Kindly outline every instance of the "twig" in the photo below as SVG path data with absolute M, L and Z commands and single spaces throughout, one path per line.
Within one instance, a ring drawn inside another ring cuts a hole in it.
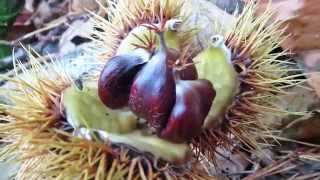
M 296 153 L 292 153 L 288 155 L 286 155 L 288 156 L 284 159 L 279 160 L 274 162 L 266 167 L 259 170 L 255 173 L 248 176 L 243 179 L 244 180 L 249 180 L 260 179 L 260 178 L 276 174 L 286 171 L 288 171 L 296 167 L 296 165 L 292 165 L 287 167 L 285 166 L 287 165 L 295 159 L 296 155 Z
M 32 37 L 38 34 L 51 29 L 60 25 L 64 23 L 65 22 L 58 22 L 60 23 L 50 25 L 40 29 L 34 31 L 24 35 L 21 37 L 15 40 L 11 41 L 0 41 L 0 44 L 13 45 L 14 45 L 24 40 Z
M 320 178 L 320 172 L 315 173 L 296 177 L 293 179 L 298 180 L 303 180 L 312 179 L 317 180 L 315 179 L 319 180 Z
M 5 76 L 9 77 L 13 77 L 17 74 L 15 73 L 21 73 L 22 71 L 21 67 L 17 66 L 15 70 L 13 69 L 6 73 L 5 72 Z M 38 58 L 40 63 L 51 61 L 53 59 L 50 57 L 55 56 L 51 54 L 47 54 L 49 55 L 41 56 L 41 58 Z M 23 68 L 27 68 L 27 69 L 31 67 L 31 66 L 30 62 L 28 62 L 24 64 Z M 0 80 L 0 84 L 4 84 L 2 83 L 6 82 L 6 80 L 2 80 L 1 82 Z
M 276 136 L 265 135 L 266 138 L 270 138 L 277 139 L 283 141 L 291 142 L 307 146 L 312 147 L 320 148 L 320 145 L 315 144 L 311 143 L 309 143 L 301 141 L 290 139 L 282 137 Z
M 24 40 L 28 39 L 43 32 L 47 31 L 65 23 L 67 21 L 72 17 L 76 15 L 75 14 L 69 13 L 69 14 L 62 16 L 52 21 L 44 27 L 36 30 L 32 32 L 26 34 L 19 38 L 12 41 L 10 41 L 0 40 L 0 44 L 11 45 L 15 45 L 19 43 Z

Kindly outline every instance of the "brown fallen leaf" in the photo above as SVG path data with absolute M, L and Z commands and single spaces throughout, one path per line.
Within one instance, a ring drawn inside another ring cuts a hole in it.
M 209 1 L 205 0 L 190 0 L 185 2 L 185 8 L 183 9 L 187 10 L 186 14 L 190 14 L 190 17 L 188 19 L 187 26 L 194 27 L 196 27 L 201 30 L 198 34 L 197 40 L 201 45 L 201 46 L 205 47 L 208 45 L 210 37 L 215 34 L 219 33 L 219 27 L 223 33 L 223 28 L 227 28 L 231 26 L 232 22 L 234 22 L 235 18 L 235 17 L 229 14 L 215 5 L 215 4 Z
M 45 24 L 59 17 L 68 13 L 69 9 L 69 1 L 65 0 L 60 2 L 59 0 L 48 0 L 46 1 L 40 1 L 40 2 L 33 14 L 33 15 L 32 19 L 30 19 L 37 28 L 41 28 L 41 27 L 45 26 Z
M 12 26 L 11 26 L 7 36 L 6 39 L 7 41 L 11 41 L 16 39 L 22 36 L 35 30 L 35 27 L 31 24 L 26 23 L 28 20 L 32 15 L 33 14 L 26 10 L 24 10 L 20 12 Z
M 319 50 L 315 50 L 305 51 L 301 52 L 300 55 L 302 58 L 304 62 L 305 67 L 307 72 L 310 73 L 309 79 L 309 83 L 315 90 L 315 91 L 319 98 L 320 96 L 320 48 Z
M 282 45 L 284 48 L 292 50 L 292 52 L 300 52 L 304 50 L 316 49 L 320 49 L 320 42 L 319 44 L 320 36 L 320 10 L 319 12 L 320 5 L 319 1 L 315 0 L 273 0 L 270 7 L 271 7 L 275 14 L 273 18 L 274 21 L 282 21 L 285 28 L 286 25 L 286 34 L 288 37 L 286 41 Z M 260 0 L 259 2 L 257 14 L 259 14 L 264 11 L 269 4 L 269 0 Z M 246 2 L 251 1 L 249 0 L 245 0 Z
M 34 3 L 35 5 L 34 0 L 26 0 L 25 2 L 25 6 L 24 7 L 27 11 L 32 12 L 34 12 Z
M 273 0 L 270 5 L 268 0 L 260 0 L 258 6 L 257 14 L 262 13 L 269 5 L 274 12 L 273 20 L 283 22 L 283 26 L 286 26 L 286 31 L 287 39 L 281 45 L 286 49 L 290 49 L 294 53 L 301 55 L 306 67 L 306 71 L 310 74 L 309 79 L 310 77 L 309 83 L 315 90 L 318 96 L 320 97 L 320 42 L 319 44 L 320 38 L 320 12 L 319 10 L 320 6 L 319 1 L 313 0 Z M 247 2 L 251 0 L 245 0 Z
M 312 87 L 313 85 L 313 87 L 315 90 L 319 98 L 320 96 L 320 72 L 312 72 L 310 76 L 310 83 Z
M 87 18 L 85 18 L 73 21 L 69 26 L 69 28 L 64 32 L 60 38 L 59 43 L 60 55 L 63 55 L 71 52 L 75 50 L 76 47 L 84 43 L 89 41 L 88 37 L 90 32 L 94 27 L 92 21 L 89 21 L 87 16 Z
M 99 7 L 98 1 L 100 0 L 72 0 L 71 7 L 71 11 L 75 13 L 84 13 L 88 11 L 96 11 L 100 8 Z
M 287 94 L 283 95 L 276 104 L 279 107 L 290 112 L 301 112 L 299 113 L 287 115 L 287 114 L 280 115 L 276 117 L 269 115 L 271 114 L 266 114 L 264 119 L 262 120 L 269 122 L 270 127 L 272 127 L 276 129 L 282 129 L 295 120 L 302 117 L 305 117 L 310 110 L 318 109 L 319 105 L 319 100 L 317 96 L 312 88 L 303 88 L 310 86 L 306 83 L 301 84 L 302 87 L 296 87 L 287 89 Z
M 320 49 L 315 49 L 317 50 L 302 51 L 304 52 L 299 53 L 302 58 L 304 61 L 304 63 L 308 71 L 320 71 Z
M 299 119 L 298 119 L 287 125 L 287 127 L 282 130 L 282 136 L 291 139 L 302 141 L 306 141 L 310 142 L 310 141 L 318 143 L 320 142 L 320 130 L 319 132 L 320 126 L 320 113 L 315 111 L 316 112 L 311 113 L 309 117 L 303 117 Z

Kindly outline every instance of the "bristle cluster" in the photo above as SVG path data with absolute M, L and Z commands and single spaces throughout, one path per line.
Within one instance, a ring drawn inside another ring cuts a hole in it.
M 247 147 L 258 148 L 257 139 L 263 139 L 263 134 L 270 134 L 268 127 L 268 118 L 267 114 L 271 114 L 275 117 L 287 114 L 292 114 L 297 112 L 289 112 L 277 104 L 281 96 L 287 92 L 286 88 L 296 86 L 305 81 L 302 74 L 292 75 L 291 71 L 296 71 L 288 66 L 293 62 L 289 62 L 288 59 L 281 59 L 281 57 L 289 53 L 285 51 L 276 52 L 276 50 L 285 38 L 283 35 L 284 31 L 281 27 L 281 23 L 276 21 L 272 22 L 271 19 L 273 12 L 268 8 L 260 17 L 255 17 L 255 5 L 251 4 L 245 8 L 243 12 L 238 18 L 232 29 L 226 36 L 227 44 L 231 49 L 234 56 L 233 61 L 235 66 L 239 68 L 240 89 L 226 117 L 229 122 L 229 129 L 233 135 L 243 140 Z
M 4 86 L 1 91 L 2 95 L 7 96 L 10 101 L 6 104 L 0 104 L 5 114 L 26 122 L 26 126 L 32 126 L 42 122 L 44 128 L 53 123 L 60 118 L 60 92 L 73 83 L 72 79 L 61 66 L 53 61 L 49 64 L 44 60 L 38 59 L 31 54 L 36 52 L 29 52 L 30 64 L 30 69 L 28 69 L 18 61 L 16 60 L 15 71 L 22 71 L 22 73 L 12 78 L 3 76 L 4 79 L 8 80 L 8 87 L 10 91 Z
M 112 151 L 108 144 L 102 144 L 84 140 L 72 136 L 64 132 L 59 132 L 60 130 L 51 128 L 45 133 L 41 133 L 32 138 L 28 143 L 26 149 L 20 149 L 20 154 L 19 158 L 23 158 L 19 162 L 22 164 L 17 174 L 17 179 L 61 179 L 66 178 L 85 179 L 89 179 L 95 176 L 100 176 L 106 173 L 100 169 L 105 168 L 107 159 L 114 156 L 115 152 Z M 20 143 L 19 147 L 21 147 Z
M 177 18 L 182 20 L 187 17 L 181 10 L 183 6 L 184 1 L 182 0 L 175 1 L 169 0 L 141 0 L 137 1 L 123 0 L 124 1 L 119 1 L 115 4 L 111 1 L 109 2 L 109 6 L 107 10 L 108 14 L 107 18 L 101 17 L 97 15 L 92 15 L 94 16 L 93 21 L 96 28 L 92 33 L 93 39 L 96 42 L 95 47 L 99 47 L 105 51 L 101 53 L 102 59 L 104 62 L 108 57 L 112 57 L 116 52 L 121 42 L 130 32 L 134 28 L 143 24 L 160 24 L 164 25 L 166 21 L 173 18 Z M 188 44 L 191 34 L 195 34 L 193 29 L 189 29 L 183 31 L 179 33 L 179 44 L 184 45 Z M 145 43 L 147 48 L 150 47 L 150 43 L 155 44 L 154 38 L 154 34 L 151 34 L 147 37 L 137 37 Z
M 216 139 L 217 142 L 223 138 L 226 145 L 231 143 L 235 140 L 240 141 L 246 150 L 260 150 L 260 144 L 268 144 L 268 141 L 263 141 L 265 136 L 272 137 L 272 133 L 268 126 L 270 115 L 274 118 L 289 114 L 300 113 L 298 112 L 289 112 L 277 104 L 282 95 L 286 93 L 286 89 L 290 87 L 296 86 L 305 81 L 302 74 L 294 75 L 290 72 L 295 70 L 289 68 L 291 63 L 286 59 L 284 60 L 280 58 L 289 53 L 285 51 L 277 52 L 276 49 L 280 47 L 281 42 L 284 40 L 283 33 L 280 22 L 272 22 L 271 18 L 273 14 L 269 8 L 257 18 L 255 15 L 256 4 L 249 3 L 233 23 L 231 27 L 224 32 L 226 44 L 232 51 L 232 61 L 235 68 L 239 74 L 238 79 L 240 83 L 237 93 L 223 118 L 222 128 L 224 127 L 223 136 L 217 134 L 215 129 L 204 132 L 202 136 L 198 137 L 200 139 Z M 209 148 L 201 151 L 210 158 L 213 158 L 212 151 L 217 144 Z M 196 140 L 195 142 L 200 142 L 195 144 L 196 147 L 204 147 L 209 145 Z

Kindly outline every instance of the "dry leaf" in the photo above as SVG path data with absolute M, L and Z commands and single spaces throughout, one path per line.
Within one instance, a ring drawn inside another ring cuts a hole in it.
M 203 0 L 189 0 L 191 1 L 186 1 L 184 9 L 189 10 L 188 15 L 190 12 L 190 16 L 188 20 L 188 25 L 201 29 L 201 32 L 199 32 L 198 40 L 200 44 L 204 47 L 206 47 L 211 36 L 219 32 L 216 31 L 217 29 L 222 28 L 228 28 L 234 20 L 235 18 L 231 15 L 219 8 L 213 3 L 209 1 Z
M 97 11 L 99 8 L 99 4 L 96 2 L 99 0 L 72 0 L 71 8 L 72 12 L 77 13 L 83 13 L 89 11 Z
M 210 0 L 212 1 L 221 9 L 222 9 L 231 14 L 232 14 L 237 10 L 241 12 L 242 11 L 244 6 L 244 2 L 241 0 Z
M 59 0 L 48 0 L 46 1 L 41 1 L 36 9 L 36 10 L 33 15 L 32 21 L 36 27 L 40 28 L 44 26 L 44 24 L 45 24 L 67 13 L 68 13 L 68 1 L 64 1 L 60 2 Z
M 287 26 L 286 33 L 290 37 L 281 45 L 284 47 L 292 50 L 295 52 L 299 52 L 303 50 L 318 49 L 320 48 L 320 42 L 319 44 L 320 36 L 320 22 L 319 20 L 320 16 L 320 12 L 319 10 L 320 6 L 319 1 L 313 0 L 273 0 L 271 4 L 271 8 L 275 13 L 274 20 L 284 22 L 284 26 Z M 261 0 L 259 5 L 258 14 L 265 10 L 268 5 L 269 0 Z
M 231 180 L 239 180 L 243 172 L 247 169 L 250 164 L 249 160 L 244 156 L 246 155 L 237 152 L 233 153 L 231 151 L 220 148 L 217 148 L 216 152 L 215 166 L 216 164 L 215 168 L 210 169 L 212 174 L 221 174 L 228 177 Z
M 31 24 L 26 23 L 30 18 L 32 15 L 33 14 L 28 11 L 24 10 L 20 12 L 15 21 L 10 29 L 6 38 L 6 40 L 10 41 L 15 40 L 22 36 L 35 30 L 35 27 Z
M 311 73 L 310 77 L 310 81 L 311 87 L 312 85 L 315 90 L 319 98 L 320 96 L 320 72 L 314 72 L 312 73 Z
M 296 120 L 289 124 L 282 132 L 282 136 L 286 137 L 286 138 L 304 141 L 311 141 L 320 142 L 319 140 L 320 136 L 320 130 L 319 132 L 320 126 L 320 116 L 319 112 L 315 112 L 310 115 L 310 117 L 304 117 Z
M 25 7 L 24 5 L 25 10 L 29 11 L 30 12 L 34 12 L 35 9 L 34 8 L 35 0 L 25 0 Z
M 88 40 L 87 38 L 90 31 L 93 27 L 93 25 L 92 21 L 85 20 L 81 19 L 74 21 L 70 26 L 63 34 L 60 39 L 59 43 L 60 55 L 63 55 L 68 53 L 74 51 L 77 46 L 83 43 L 84 42 L 80 42 L 80 43 L 74 41 L 76 38 L 81 39 L 85 42 L 89 41 Z
M 302 58 L 306 67 L 306 69 L 310 74 L 309 80 L 309 84 L 314 88 L 319 98 L 320 96 L 320 50 L 313 50 L 309 51 L 305 51 L 301 53 Z

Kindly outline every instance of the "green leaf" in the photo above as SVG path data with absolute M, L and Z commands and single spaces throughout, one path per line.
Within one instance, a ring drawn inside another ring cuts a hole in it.
M 11 47 L 7 45 L 1 44 L 0 45 L 0 61 L 3 61 L 2 60 L 2 58 L 6 57 L 11 54 Z M 0 66 L 3 64 L 0 62 Z M 1 67 L 0 68 L 1 69 L 3 69 L 3 67 Z
M 0 3 L 0 21 L 3 22 L 7 22 L 14 19 L 24 5 L 24 0 L 1 0 Z
M 0 0 L 0 38 L 4 38 L 8 30 L 8 27 L 14 20 L 24 5 L 25 0 Z

